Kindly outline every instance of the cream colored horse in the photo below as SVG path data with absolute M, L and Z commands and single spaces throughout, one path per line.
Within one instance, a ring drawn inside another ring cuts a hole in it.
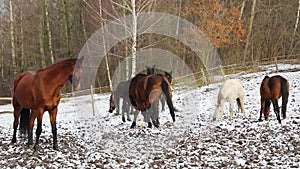
M 213 120 L 217 120 L 221 118 L 224 112 L 223 111 L 223 107 L 225 102 L 229 102 L 230 104 L 230 118 L 232 121 L 234 114 L 233 115 L 234 104 L 234 100 L 236 100 L 238 105 L 238 108 L 243 112 L 245 119 L 246 117 L 246 113 L 244 109 L 244 91 L 243 86 L 241 80 L 237 79 L 229 79 L 225 81 L 219 92 L 218 97 L 218 102 L 216 108 L 215 114 L 214 115 Z

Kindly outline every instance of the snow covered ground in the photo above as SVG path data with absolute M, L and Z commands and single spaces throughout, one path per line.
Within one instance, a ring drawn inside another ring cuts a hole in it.
M 245 92 L 245 108 L 248 118 L 244 119 L 242 113 L 235 111 L 235 117 L 233 121 L 229 121 L 229 105 L 225 104 L 223 117 L 218 122 L 211 122 L 217 100 L 217 96 L 221 83 L 209 85 L 188 90 L 175 90 L 173 100 L 175 107 L 181 111 L 176 113 L 176 127 L 172 126 L 170 113 L 168 109 L 160 113 L 161 128 L 147 129 L 130 129 L 131 122 L 123 123 L 120 116 L 108 113 L 108 105 L 109 95 L 95 95 L 95 115 L 93 115 L 90 96 L 84 96 L 73 98 L 63 99 L 59 106 L 59 111 L 57 117 L 59 151 L 52 150 L 52 137 L 48 114 L 44 113 L 43 130 L 40 140 L 41 149 L 35 153 L 26 146 L 27 139 L 19 137 L 16 144 L 11 144 L 13 115 L 9 113 L 0 113 L 0 168 L 31 168 L 35 167 L 48 168 L 222 168 L 300 168 L 300 65 L 279 65 L 280 72 L 275 74 L 275 66 L 271 65 L 264 67 L 266 71 L 255 73 L 230 75 L 231 78 L 238 78 L 243 81 Z M 259 86 L 265 75 L 274 75 L 280 74 L 288 80 L 291 88 L 287 110 L 287 117 L 280 126 L 276 119 L 272 107 L 269 121 L 258 122 L 260 106 Z M 13 110 L 11 105 L 0 106 L 0 112 Z M 142 117 L 140 114 L 136 125 L 142 125 Z

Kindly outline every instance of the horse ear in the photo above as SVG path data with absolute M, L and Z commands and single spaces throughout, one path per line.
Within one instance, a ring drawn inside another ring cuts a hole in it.
M 147 70 L 149 68 L 146 64 L 145 67 Z
M 155 68 L 156 64 L 155 66 L 154 64 L 152 68 Z
M 170 71 L 169 74 L 172 75 L 172 71 Z
M 77 62 L 82 63 L 84 59 L 84 56 L 80 57 L 82 58 L 77 59 Z

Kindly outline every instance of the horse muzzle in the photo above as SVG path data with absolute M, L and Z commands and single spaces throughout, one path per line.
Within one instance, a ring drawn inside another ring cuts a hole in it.
M 80 89 L 81 87 L 80 83 L 76 84 L 78 85 L 73 85 L 74 90 L 76 91 Z
M 108 111 L 110 113 L 112 113 L 115 109 L 115 107 L 110 107 Z
M 266 120 L 268 120 L 270 112 L 270 109 L 267 110 L 269 111 L 264 112 L 265 121 Z

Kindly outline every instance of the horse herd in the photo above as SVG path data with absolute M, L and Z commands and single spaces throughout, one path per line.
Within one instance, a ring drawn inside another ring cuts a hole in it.
M 33 145 L 33 130 L 35 118 L 37 120 L 36 138 L 34 146 L 34 151 L 38 150 L 39 146 L 39 140 L 42 130 L 42 120 L 44 112 L 48 110 L 52 130 L 53 140 L 53 149 L 58 150 L 57 139 L 57 132 L 56 123 L 57 107 L 60 101 L 61 95 L 61 89 L 69 80 L 75 90 L 79 90 L 80 86 L 80 81 L 83 69 L 82 67 L 83 57 L 80 59 L 70 59 L 64 60 L 50 66 L 34 72 L 23 72 L 16 77 L 14 82 L 13 103 L 14 112 L 13 133 L 12 144 L 17 142 L 16 134 L 20 119 L 20 133 L 28 135 L 28 146 Z M 116 114 L 120 113 L 121 99 L 122 101 L 122 120 L 126 122 L 124 112 L 127 112 L 127 120 L 131 120 L 129 113 L 134 111 L 134 116 L 131 128 L 135 128 L 138 114 L 141 111 L 144 121 L 148 123 L 148 127 L 152 127 L 152 123 L 155 127 L 159 127 L 159 101 L 162 105 L 163 110 L 166 101 L 174 124 L 175 121 L 175 114 L 176 110 L 172 101 L 172 72 L 165 72 L 162 74 L 155 73 L 155 66 L 151 67 L 147 67 L 147 74 L 139 73 L 131 79 L 118 84 L 116 90 L 112 91 L 110 98 L 110 107 L 109 112 L 113 112 L 116 108 Z M 289 84 L 287 80 L 278 75 L 271 77 L 266 76 L 263 80 L 260 87 L 261 103 L 261 107 L 259 121 L 262 121 L 262 114 L 264 114 L 265 120 L 268 120 L 271 101 L 278 121 L 281 124 L 280 113 L 278 104 L 278 100 L 282 95 L 282 116 L 286 119 L 286 106 L 288 101 L 289 89 Z M 244 108 L 244 94 L 242 82 L 237 79 L 227 79 L 224 83 L 220 90 L 218 97 L 218 102 L 213 120 L 220 119 L 223 113 L 223 106 L 225 102 L 230 102 L 230 119 L 233 119 L 233 104 L 236 99 L 239 109 L 246 115 Z

